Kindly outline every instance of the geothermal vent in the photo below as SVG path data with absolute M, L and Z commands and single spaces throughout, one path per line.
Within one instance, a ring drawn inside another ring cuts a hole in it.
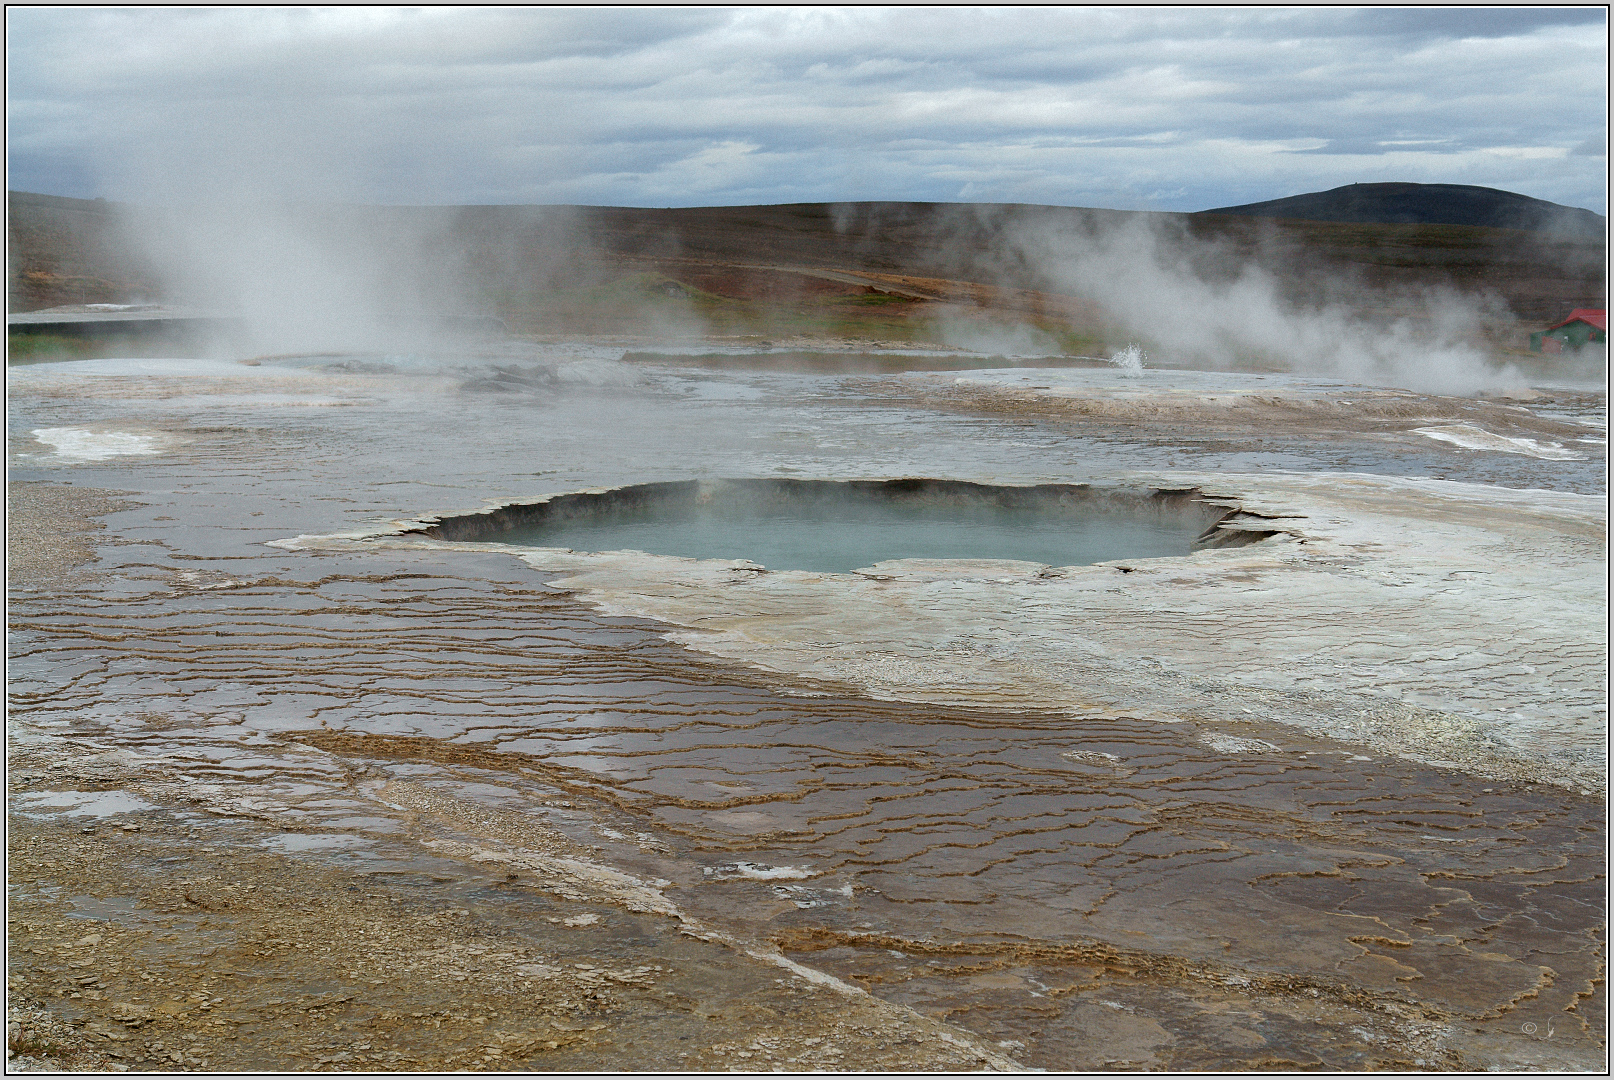
M 1027 561 L 1057 566 L 1184 555 L 1201 548 L 1243 545 L 1270 536 L 1273 532 L 1231 525 L 1240 512 L 1192 490 L 1128 489 L 1073 485 L 998 486 L 945 480 L 829 481 L 752 479 L 658 483 L 560 495 L 443 520 L 418 532 L 440 539 L 586 551 L 630 550 L 700 559 L 748 560 L 771 570 L 845 572 L 894 559 L 982 559 Z

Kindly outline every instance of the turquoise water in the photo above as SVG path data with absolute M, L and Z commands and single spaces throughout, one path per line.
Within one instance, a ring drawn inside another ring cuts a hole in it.
M 512 544 L 594 551 L 632 550 L 702 559 L 747 559 L 774 570 L 846 572 L 886 560 L 911 558 L 1023 560 L 1057 566 L 1188 554 L 1201 526 L 1152 515 L 1076 514 L 985 506 L 910 505 L 876 502 L 766 509 L 677 507 L 613 511 L 513 530 L 492 539 Z

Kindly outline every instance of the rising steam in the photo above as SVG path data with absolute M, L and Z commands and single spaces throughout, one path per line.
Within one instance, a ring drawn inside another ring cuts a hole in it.
M 263 352 L 334 351 L 416 348 L 441 335 L 444 317 L 476 311 L 478 301 L 465 287 L 465 253 L 452 230 L 452 209 L 410 215 L 401 208 L 372 208 L 256 200 L 237 202 L 210 201 L 124 211 L 122 224 L 163 280 L 167 297 L 175 303 L 238 317 L 246 324 L 244 349 Z
M 1011 289 L 1030 289 L 1093 302 L 1105 311 L 1111 335 L 1145 343 L 1158 364 L 1232 370 L 1287 370 L 1443 395 L 1522 385 L 1519 374 L 1491 360 L 1482 341 L 1485 322 L 1511 318 L 1498 300 L 1444 289 L 1390 297 L 1310 266 L 1303 277 L 1329 282 L 1298 301 L 1279 260 L 1193 236 L 1176 216 L 1032 208 L 940 206 L 927 219 L 911 204 L 859 204 L 834 210 L 847 270 L 887 253 L 891 230 L 900 225 L 909 257 L 942 274 Z M 444 317 L 502 313 L 501 303 L 576 285 L 588 276 L 576 268 L 577 252 L 609 248 L 576 207 L 379 207 L 293 201 L 294 177 L 259 178 L 240 198 L 193 189 L 182 206 L 169 190 L 126 217 L 126 227 L 164 279 L 169 300 L 243 317 L 256 351 L 407 349 L 442 344 Z M 997 354 L 1049 357 L 1066 351 L 1046 330 L 1026 320 L 954 307 L 934 315 L 927 330 L 939 342 Z M 657 296 L 639 302 L 641 330 L 684 338 L 704 332 L 701 320 L 688 303 Z M 674 253 L 679 240 L 668 221 L 660 238 L 634 238 Z M 1124 372 L 1142 369 L 1118 355 L 1114 360 Z M 620 287 L 610 302 L 634 302 Z
M 1287 297 L 1277 276 L 1257 259 L 1246 258 L 1155 219 L 1139 216 L 1099 229 L 1072 229 L 1061 232 L 1008 230 L 1004 239 L 1036 267 L 1047 288 L 1100 302 L 1125 332 L 1147 339 L 1164 362 L 1226 370 L 1279 369 L 1440 394 L 1470 394 L 1488 387 L 1519 385 L 1523 381 L 1511 368 L 1494 366 L 1479 343 L 1484 319 L 1500 315 L 1499 302 L 1446 289 L 1393 298 L 1398 317 L 1377 317 L 1389 300 L 1340 279 L 1327 283 L 1320 300 L 1303 305 Z

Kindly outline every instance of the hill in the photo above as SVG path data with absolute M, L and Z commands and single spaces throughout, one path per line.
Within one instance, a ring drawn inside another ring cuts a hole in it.
M 1203 214 L 1368 224 L 1437 224 L 1525 230 L 1586 239 L 1597 239 L 1605 236 L 1606 218 L 1585 209 L 1561 205 L 1498 189 L 1464 185 L 1403 183 L 1359 183 L 1328 190 L 1250 204 L 1205 210 Z
M 404 305 L 499 316 L 518 333 L 633 333 L 691 306 L 712 332 L 912 339 L 937 317 L 966 310 L 1042 326 L 1079 351 L 1107 335 L 1102 311 L 1081 297 L 1049 293 L 1049 276 L 1006 236 L 1064 236 L 1071 251 L 1119 229 L 1146 226 L 1162 239 L 1161 256 L 1205 279 L 1229 279 L 1250 263 L 1263 267 L 1292 303 L 1319 305 L 1337 299 L 1345 282 L 1364 314 L 1396 314 L 1404 298 L 1436 286 L 1499 296 L 1517 318 L 1531 324 L 1560 319 L 1575 307 L 1604 307 L 1603 240 L 1474 225 L 1323 222 L 1233 215 L 1144 213 L 1037 205 L 884 202 L 663 209 L 573 206 L 300 207 L 298 229 L 366 281 L 385 282 Z M 191 248 L 187 212 L 11 192 L 7 302 L 13 313 L 69 304 L 165 301 L 211 306 L 159 271 L 165 251 Z M 226 253 L 213 275 L 242 277 Z M 131 220 L 148 239 L 145 249 L 129 242 Z

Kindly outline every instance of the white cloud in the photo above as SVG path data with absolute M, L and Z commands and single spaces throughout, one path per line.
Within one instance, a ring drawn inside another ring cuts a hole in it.
M 220 191 L 415 203 L 564 201 L 661 205 L 861 199 L 991 199 L 1192 210 L 1377 179 L 1478 183 L 1604 210 L 1603 159 L 1581 147 L 1603 144 L 1607 55 L 1600 9 L 774 8 L 717 9 L 321 8 L 173 9 L 11 8 L 7 13 L 12 187 L 133 198 Z

